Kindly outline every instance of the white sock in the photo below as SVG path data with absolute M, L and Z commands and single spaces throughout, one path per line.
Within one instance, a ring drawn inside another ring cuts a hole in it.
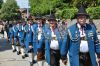
M 25 51 L 24 48 L 21 48 L 21 52 L 22 56 L 25 55 Z
M 16 46 L 16 49 L 19 53 L 20 49 L 20 46 Z
M 12 46 L 12 50 L 15 50 L 15 46 L 13 44 Z

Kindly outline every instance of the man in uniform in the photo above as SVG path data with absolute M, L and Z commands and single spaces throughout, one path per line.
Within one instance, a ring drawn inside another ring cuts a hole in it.
M 17 49 L 17 55 L 21 54 L 21 47 L 23 43 L 22 41 L 24 36 L 23 26 L 21 20 L 19 20 L 17 24 L 18 33 L 17 34 L 18 37 L 17 38 L 16 51 Z
M 12 44 L 13 52 L 17 51 L 16 50 L 16 44 L 18 36 L 17 35 L 18 31 L 17 24 L 15 22 L 13 25 L 13 29 L 14 39 L 14 43 Z
M 37 15 L 36 18 L 36 23 L 33 28 L 34 28 L 33 37 L 33 41 L 34 53 L 38 54 L 37 55 L 37 62 L 39 66 L 43 66 L 44 62 L 43 60 L 45 59 L 44 52 L 44 45 L 40 53 L 39 51 L 37 52 L 38 45 L 42 42 L 40 40 L 42 36 L 45 25 L 44 24 L 43 19 L 41 15 Z
M 23 22 L 22 25 L 23 32 L 23 36 L 21 42 L 21 50 L 20 48 L 21 51 L 22 59 L 25 59 L 25 57 L 29 57 L 28 56 L 25 50 L 26 49 L 25 44 L 25 40 L 26 42 L 25 38 L 26 34 L 24 29 L 26 25 L 26 22 Z
M 13 26 L 12 24 L 9 24 L 9 33 L 8 33 L 10 41 L 9 41 L 12 47 L 13 52 L 15 52 L 14 39 L 14 37 Z
M 67 57 L 68 50 L 69 52 L 69 54 L 70 66 L 97 66 L 95 53 L 97 54 L 97 58 L 99 62 L 100 60 L 100 45 L 99 41 L 97 37 L 97 34 L 95 28 L 90 25 L 86 23 L 86 19 L 88 16 L 88 15 L 85 10 L 84 7 L 81 6 L 79 9 L 79 10 L 76 16 L 77 16 L 77 23 L 76 23 L 68 28 L 68 34 L 64 36 L 64 38 L 61 50 L 61 55 L 62 61 L 65 65 L 67 61 L 66 55 Z
M 45 27 L 44 31 L 43 29 L 43 33 L 42 36 L 40 40 L 41 42 L 39 44 L 38 51 L 41 52 L 43 44 L 44 42 L 45 44 L 45 50 L 46 60 L 48 64 L 48 65 L 53 66 L 59 66 L 60 64 L 60 50 L 62 43 L 62 41 L 60 33 L 57 27 L 57 23 L 55 22 L 57 22 L 55 17 L 52 13 L 52 15 L 50 15 L 50 17 L 48 21 L 49 21 L 50 27 L 45 28 L 47 27 Z
M 33 61 L 33 54 L 32 50 L 33 52 L 32 39 L 32 32 L 31 28 L 33 23 L 32 24 L 32 20 L 31 15 L 29 18 L 28 16 L 27 23 L 24 28 L 25 35 L 24 36 L 25 39 L 24 40 L 26 51 L 25 53 L 28 54 L 29 57 L 28 58 L 30 63 L 34 62 Z

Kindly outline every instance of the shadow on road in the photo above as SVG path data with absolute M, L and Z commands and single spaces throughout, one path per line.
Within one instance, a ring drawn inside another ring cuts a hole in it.
M 0 38 L 0 53 L 1 51 L 10 50 L 11 49 L 11 45 L 8 43 L 7 39 L 3 38 Z

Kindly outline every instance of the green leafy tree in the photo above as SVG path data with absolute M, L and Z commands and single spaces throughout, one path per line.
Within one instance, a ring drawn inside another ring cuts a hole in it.
M 100 19 L 100 6 L 96 7 L 90 7 L 86 9 L 90 16 L 90 18 Z
M 4 0 L 0 0 L 0 8 L 1 8 L 3 1 Z
M 61 2 L 60 0 L 30 0 L 31 9 L 31 13 L 34 15 L 39 14 L 46 15 L 44 14 L 49 14 L 56 11 L 56 8 L 59 7 L 59 6 Z
M 96 17 L 96 18 L 100 15 L 98 14 L 90 8 L 95 7 L 96 7 L 100 6 L 100 0 L 30 0 L 31 12 L 33 15 L 40 14 L 45 15 L 53 13 L 51 12 L 55 13 L 57 18 L 69 18 L 69 19 L 74 17 L 76 12 L 79 11 L 77 9 L 82 5 L 87 8 L 89 8 L 88 11 L 88 12 L 90 15 L 91 16 L 94 18 Z M 96 8 L 96 10 L 100 13 L 98 10 L 100 10 Z M 95 8 L 94 9 L 95 11 Z
M 7 0 L 6 3 L 3 3 L 0 14 L 0 18 L 4 20 L 8 20 L 8 21 L 16 19 L 16 17 L 17 17 L 19 13 L 18 12 L 18 8 L 17 4 L 15 0 Z
M 100 0 L 64 0 L 65 2 L 69 4 L 69 6 L 80 7 L 78 6 L 84 5 L 85 7 L 96 6 L 100 5 Z

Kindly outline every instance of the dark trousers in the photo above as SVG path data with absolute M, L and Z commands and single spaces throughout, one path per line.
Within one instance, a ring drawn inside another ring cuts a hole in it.
M 50 55 L 51 57 L 50 62 L 51 66 L 60 66 L 60 51 L 58 50 L 52 50 L 51 48 Z
M 89 53 L 81 53 L 80 52 L 79 57 L 80 66 L 92 66 L 92 65 Z
M 40 52 L 39 50 L 37 56 L 37 61 L 40 61 L 45 60 L 45 50 L 43 49 L 42 48 Z

